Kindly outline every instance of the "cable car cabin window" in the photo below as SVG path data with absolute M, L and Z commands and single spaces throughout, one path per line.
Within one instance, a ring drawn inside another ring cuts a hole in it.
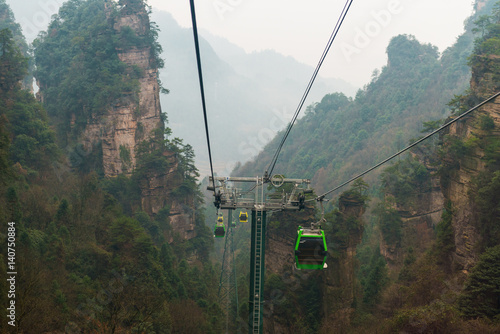
M 323 236 L 313 237 L 304 236 L 300 236 L 300 240 L 298 240 L 296 247 L 295 254 L 296 264 L 298 269 L 323 269 L 325 262 L 327 253 L 325 247 Z

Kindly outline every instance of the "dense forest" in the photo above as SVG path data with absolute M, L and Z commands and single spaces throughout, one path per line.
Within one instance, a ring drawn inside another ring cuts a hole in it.
M 34 42 L 34 58 L 28 58 L 26 45 L 10 10 L 3 0 L 1 4 L 0 59 L 0 218 L 2 222 L 2 249 L 7 250 L 7 221 L 15 225 L 15 265 L 18 273 L 15 292 L 15 327 L 7 324 L 7 310 L 3 311 L 2 332 L 41 333 L 45 332 L 88 333 L 218 333 L 220 313 L 215 294 L 216 272 L 207 257 L 213 240 L 204 223 L 204 215 L 196 182 L 197 172 L 194 166 L 192 149 L 177 138 L 166 137 L 169 128 L 158 128 L 159 134 L 138 139 L 135 168 L 131 172 L 111 178 L 104 176 L 102 155 L 98 149 L 88 152 L 78 141 L 87 121 L 113 106 L 116 100 L 137 100 L 142 69 L 119 60 L 119 52 L 146 46 L 151 50 L 151 67 L 160 67 L 154 27 L 143 35 L 137 35 L 131 28 L 118 31 L 114 27 L 117 18 L 144 12 L 143 1 L 121 1 L 117 3 L 98 0 L 74 0 L 66 2 L 45 32 Z M 195 202 L 193 218 L 195 238 L 182 239 L 170 224 L 174 209 L 168 203 L 154 215 L 145 212 L 141 204 L 141 187 L 153 170 L 171 168 L 175 182 L 168 191 L 180 201 Z M 36 63 L 36 77 L 40 87 L 41 103 L 21 84 L 34 59 Z M 6 273 L 7 253 L 2 251 L 1 268 Z M 1 293 L 2 305 L 8 305 L 7 293 Z M 131 159 L 126 150 L 120 151 L 123 160 Z M 3 279 L 2 291 L 7 292 L 7 281 Z
M 418 146 L 409 153 L 393 160 L 391 164 L 366 175 L 365 211 L 345 219 L 345 192 L 329 203 L 326 228 L 329 245 L 329 273 L 325 271 L 298 288 L 285 269 L 269 274 L 281 284 L 281 290 L 314 298 L 320 306 L 312 307 L 285 293 L 285 297 L 268 301 L 274 311 L 294 305 L 295 314 L 292 322 L 286 314 L 267 313 L 268 332 L 284 328 L 293 333 L 367 332 L 449 333 L 498 332 L 495 316 L 499 313 L 494 301 L 499 295 L 479 282 L 489 282 L 496 268 L 492 266 L 498 242 L 496 223 L 498 219 L 498 189 L 496 185 L 498 166 L 498 110 L 495 103 L 486 110 L 479 110 L 464 121 Z M 309 106 L 288 137 L 275 169 L 288 177 L 310 177 L 317 193 L 321 194 L 405 147 L 498 91 L 498 34 L 500 6 L 496 0 L 476 3 L 476 13 L 465 22 L 466 32 L 457 39 L 456 43 L 441 54 L 431 45 L 422 44 L 412 36 L 402 35 L 393 38 L 387 48 L 388 62 L 382 69 L 374 71 L 372 80 L 351 99 L 339 93 L 328 94 L 319 103 Z M 234 175 L 251 175 L 264 172 L 283 135 L 279 133 L 253 161 L 236 168 Z M 269 238 L 278 240 L 269 248 L 293 247 L 276 236 L 287 233 L 287 224 L 298 225 L 289 220 L 282 231 L 268 231 Z M 345 275 L 351 269 L 352 276 Z
M 200 184 L 192 147 L 173 135 L 159 104 L 159 93 L 165 93 L 158 70 L 167 65 L 160 57 L 163 48 L 158 41 L 158 26 L 150 20 L 151 9 L 141 0 L 68 0 L 29 48 L 5 0 L 0 0 L 0 220 L 2 224 L 0 266 L 2 273 L 15 272 L 15 294 L 10 280 L 1 280 L 1 305 L 15 305 L 15 316 L 5 307 L 0 331 L 24 333 L 194 333 L 246 332 L 248 313 L 250 223 L 233 229 L 238 314 L 225 315 L 226 307 L 218 297 L 224 241 L 214 239 L 211 231 L 216 213 L 211 194 L 204 196 L 205 180 Z M 269 215 L 267 232 L 264 317 L 265 333 L 499 333 L 500 207 L 500 113 L 497 102 L 487 105 L 378 170 L 353 183 L 325 203 L 324 228 L 328 246 L 328 269 L 321 271 L 297 271 L 293 266 L 293 244 L 297 229 L 321 218 L 321 210 L 311 205 L 298 213 L 276 212 Z M 311 178 L 316 196 L 401 149 L 500 90 L 500 1 L 477 1 L 475 14 L 465 22 L 465 33 L 443 53 L 409 35 L 394 36 L 387 48 L 388 62 L 353 99 L 335 91 L 309 107 L 290 134 L 274 170 L 289 177 Z M 253 161 L 237 167 L 233 175 L 262 175 L 283 133 L 279 133 Z M 40 90 L 33 95 L 33 76 Z

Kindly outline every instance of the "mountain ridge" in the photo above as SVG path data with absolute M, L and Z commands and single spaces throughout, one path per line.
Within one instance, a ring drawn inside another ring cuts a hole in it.
M 292 57 L 285 57 L 273 51 L 268 51 L 246 54 L 242 49 L 222 38 L 205 33 L 201 33 L 200 46 L 211 141 L 217 171 L 228 173 L 238 161 L 247 161 L 261 149 L 276 132 L 285 127 L 294 111 L 312 72 L 313 68 L 295 61 Z M 187 28 L 181 28 L 169 12 L 157 11 L 152 14 L 153 21 L 160 22 L 159 42 L 163 45 L 170 45 L 164 49 L 165 68 L 159 73 L 163 82 L 169 82 L 170 95 L 161 96 L 163 109 L 167 112 L 171 128 L 175 135 L 183 138 L 195 148 L 197 165 L 203 175 L 208 169 L 208 160 L 199 93 L 199 86 L 192 32 Z M 319 78 L 311 95 L 317 98 L 334 89 L 344 83 Z M 282 70 L 269 71 L 284 61 L 293 67 L 282 65 Z M 284 72 L 300 72 L 301 76 L 297 78 Z M 355 89 L 347 85 L 347 90 L 353 93 Z

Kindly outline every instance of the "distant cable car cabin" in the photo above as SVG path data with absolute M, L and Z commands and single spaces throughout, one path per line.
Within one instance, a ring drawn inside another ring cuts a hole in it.
M 326 262 L 327 250 L 327 246 L 324 232 L 322 229 L 313 227 L 310 229 L 302 228 L 300 225 L 297 234 L 297 238 L 295 246 L 295 264 L 298 269 L 323 269 L 327 267 Z
M 248 214 L 245 210 L 245 212 L 241 212 L 241 210 L 239 214 L 239 219 L 240 223 L 247 223 L 248 221 Z
M 214 237 L 219 238 L 223 238 L 225 235 L 225 228 L 222 215 L 219 215 L 214 229 Z

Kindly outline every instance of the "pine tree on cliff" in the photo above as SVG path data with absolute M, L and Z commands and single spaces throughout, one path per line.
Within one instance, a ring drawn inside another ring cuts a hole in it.
M 461 312 L 468 318 L 486 317 L 492 319 L 497 318 L 500 313 L 500 245 L 487 250 L 481 257 L 479 261 L 470 274 L 468 278 L 463 291 L 458 301 L 458 305 Z
M 51 160 L 56 159 L 57 151 L 54 142 L 54 135 L 48 126 L 45 112 L 30 92 L 22 89 L 22 81 L 28 71 L 28 61 L 16 44 L 10 29 L 2 29 L 0 33 L 0 48 L 1 52 L 0 59 L 0 116 L 5 122 L 2 127 L 9 139 L 9 146 L 6 140 L 2 140 L 4 148 L 9 148 L 9 160 L 12 165 L 17 164 L 22 170 L 39 170 L 50 166 Z M 2 166 L 8 163 L 4 160 Z

